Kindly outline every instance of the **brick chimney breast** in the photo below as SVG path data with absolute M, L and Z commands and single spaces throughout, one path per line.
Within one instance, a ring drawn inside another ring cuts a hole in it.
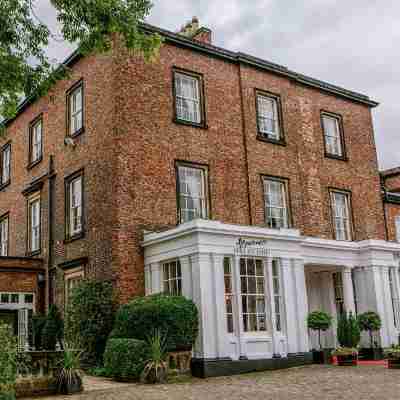
M 178 33 L 190 39 L 200 42 L 208 44 L 212 44 L 212 31 L 208 28 L 204 27 L 200 27 L 199 20 L 197 17 L 193 17 L 192 20 L 182 27 Z

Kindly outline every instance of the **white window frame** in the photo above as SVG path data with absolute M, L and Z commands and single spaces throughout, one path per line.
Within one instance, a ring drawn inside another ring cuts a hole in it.
M 263 177 L 264 195 L 265 223 L 269 228 L 279 229 L 282 228 L 289 228 L 289 224 L 290 216 L 288 204 L 288 184 L 286 180 L 269 177 Z M 272 201 L 276 197 L 273 192 L 271 188 L 279 186 L 280 190 L 280 203 Z M 278 217 L 273 214 L 278 214 L 279 212 L 280 216 Z M 280 223 L 277 223 L 279 219 Z
M 280 105 L 279 98 L 275 96 L 269 95 L 264 93 L 256 92 L 257 114 L 257 118 L 258 130 L 260 135 L 265 138 L 274 140 L 278 141 L 282 139 L 281 129 L 280 122 Z M 270 112 L 265 112 L 265 107 L 263 107 L 263 102 L 265 106 L 268 101 L 272 106 Z M 265 128 L 264 127 L 269 125 L 265 122 L 270 120 L 270 125 L 272 125 L 274 130 Z
M 224 279 L 225 301 L 226 325 L 227 332 L 230 334 L 233 334 L 235 330 L 235 315 L 234 311 L 235 307 L 235 296 L 233 286 L 233 263 L 231 257 L 224 257 L 223 262 Z
M 83 193 L 84 189 L 83 180 L 83 173 L 79 173 L 78 175 L 69 180 L 67 184 L 68 196 L 68 213 L 67 230 L 68 228 L 67 236 L 70 238 L 78 235 L 83 232 Z M 80 189 L 76 191 L 75 189 Z
M 175 296 L 182 296 L 182 270 L 181 265 L 179 259 L 175 259 L 162 263 L 162 274 L 163 288 L 163 292 Z
M 327 155 L 339 157 L 344 157 L 344 145 L 343 141 L 342 132 L 341 121 L 339 117 L 325 113 L 323 113 L 321 117 L 322 118 L 322 122 L 324 134 L 325 147 L 325 151 Z M 335 128 L 333 133 L 329 131 L 327 120 L 334 121 Z
M 64 289 L 65 305 L 67 305 L 72 291 L 75 286 L 84 279 L 84 270 L 83 266 L 78 266 L 80 267 L 74 268 L 72 269 L 66 272 L 65 271 L 64 280 Z
M 344 293 L 343 278 L 343 274 L 341 271 L 337 271 L 332 274 L 332 280 L 334 292 L 336 310 L 337 316 L 340 316 L 344 311 L 345 313 Z
M 282 281 L 281 260 L 277 258 L 272 258 L 271 268 L 272 288 L 273 292 L 271 295 L 274 304 L 275 324 L 275 329 L 277 332 L 281 332 L 285 329 L 283 328 L 284 320 L 284 313 L 285 315 L 284 307 L 283 294 Z
M 29 223 L 28 232 L 28 244 L 29 252 L 32 253 L 39 252 L 41 248 L 41 202 L 40 193 L 31 196 L 28 201 L 28 219 Z
M 79 133 L 83 129 L 84 125 L 84 97 L 83 82 L 79 82 L 77 86 L 70 91 L 68 95 L 69 119 L 69 135 L 73 136 Z
M 31 147 L 30 152 L 30 164 L 34 163 L 38 161 L 42 158 L 42 151 L 43 129 L 43 123 L 42 118 L 40 118 L 31 124 L 30 131 L 30 143 Z
M 9 240 L 9 215 L 6 215 L 0 219 L 0 255 L 4 257 L 8 256 Z
M 4 185 L 9 183 L 10 182 L 11 174 L 11 144 L 9 143 L 2 148 L 1 155 L 1 161 L 2 165 L 1 174 L 1 184 Z
M 333 224 L 335 235 L 335 239 L 342 241 L 352 241 L 352 215 L 350 197 L 350 193 L 342 191 L 336 190 L 330 190 L 331 208 Z M 344 200 L 345 207 L 340 209 L 338 207 L 337 196 L 342 196 Z M 338 229 L 338 223 L 341 227 L 341 229 Z
M 174 71 L 175 104 L 176 118 L 178 121 L 182 121 L 199 125 L 203 123 L 202 96 L 202 81 L 200 76 L 180 71 Z M 185 90 L 184 85 L 192 85 L 192 96 L 188 95 L 189 90 Z
M 389 284 L 390 288 L 390 292 L 392 304 L 392 308 L 394 317 L 394 324 L 397 329 L 400 329 L 400 295 L 399 291 L 400 289 L 397 284 L 399 276 L 399 268 L 389 268 L 388 273 Z
M 207 168 L 194 165 L 186 164 L 177 164 L 178 193 L 179 219 L 180 223 L 184 223 L 199 218 L 204 219 L 208 219 L 208 177 Z M 190 173 L 195 174 L 200 173 L 200 182 L 192 183 L 188 177 Z M 194 204 L 192 208 L 188 206 L 190 203 Z

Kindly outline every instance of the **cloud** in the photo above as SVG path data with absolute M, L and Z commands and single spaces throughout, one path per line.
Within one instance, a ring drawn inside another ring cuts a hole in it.
M 176 31 L 194 15 L 199 17 L 201 23 L 213 29 L 216 44 L 229 49 L 245 52 L 271 61 L 283 64 L 296 71 L 367 94 L 382 103 L 374 112 L 375 132 L 380 168 L 388 168 L 400 165 L 400 133 L 396 127 L 400 122 L 400 102 L 399 98 L 400 86 L 400 52 L 397 47 L 400 40 L 400 2 L 391 0 L 354 0 L 345 2 L 336 0 L 310 0 L 306 1 L 280 0 L 253 0 L 249 1 L 237 0 L 154 0 L 154 5 L 149 22 L 164 28 Z M 47 0 L 39 0 L 37 9 L 42 18 L 52 22 L 54 29 L 57 28 L 55 13 Z M 64 58 L 72 48 L 53 41 L 49 48 L 49 54 L 60 59 Z

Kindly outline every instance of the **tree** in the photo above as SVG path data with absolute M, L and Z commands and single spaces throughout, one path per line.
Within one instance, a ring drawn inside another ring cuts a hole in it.
M 326 313 L 322 311 L 314 311 L 308 315 L 307 324 L 308 324 L 308 328 L 313 330 L 318 331 L 318 339 L 320 351 L 322 349 L 321 340 L 321 331 L 325 331 L 329 329 L 331 325 L 332 319 L 332 317 Z
M 339 317 L 337 329 L 337 335 L 338 341 L 342 347 L 349 348 L 356 348 L 360 341 L 360 330 L 356 319 L 351 312 L 347 315 L 348 314 L 344 313 Z
M 370 311 L 359 315 L 358 318 L 358 324 L 361 331 L 366 331 L 369 333 L 370 339 L 370 347 L 373 348 L 373 332 L 380 330 L 381 326 L 381 321 L 380 316 L 376 313 L 372 311 Z
M 35 3 L 41 0 L 0 0 L 0 115 L 6 118 L 12 118 L 16 114 L 18 102 L 23 98 L 35 98 L 44 95 L 56 81 L 65 77 L 67 71 L 66 67 L 52 65 L 46 54 L 45 49 L 52 34 L 46 24 L 39 19 L 35 11 Z M 152 0 L 49 0 L 57 11 L 57 18 L 60 23 L 63 39 L 79 45 L 79 49 L 84 55 L 93 52 L 106 52 L 111 49 L 113 36 L 117 35 L 128 50 L 141 54 L 148 60 L 157 51 L 161 43 L 160 35 L 145 33 L 140 29 L 140 25 L 148 15 L 152 7 Z

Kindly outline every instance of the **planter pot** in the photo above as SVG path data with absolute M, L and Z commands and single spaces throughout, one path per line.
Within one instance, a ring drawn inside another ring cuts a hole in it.
M 392 358 L 394 359 L 389 358 L 388 361 L 388 368 L 391 369 L 400 369 L 400 359 L 398 358 Z
M 383 354 L 383 349 L 381 348 L 361 348 L 359 352 L 359 358 L 363 360 L 372 361 L 376 361 L 384 359 Z
M 332 349 L 325 349 L 320 351 L 314 350 L 313 353 L 313 363 L 316 364 L 330 364 L 331 362 L 331 355 Z
M 68 383 L 66 382 L 61 383 L 60 388 L 60 390 L 61 394 L 70 395 L 82 392 L 83 390 L 82 379 L 78 376 L 77 375 L 73 381 Z
M 337 358 L 337 362 L 339 366 L 357 366 L 358 364 L 358 359 L 357 355 L 351 354 L 347 355 L 340 355 L 336 356 Z

